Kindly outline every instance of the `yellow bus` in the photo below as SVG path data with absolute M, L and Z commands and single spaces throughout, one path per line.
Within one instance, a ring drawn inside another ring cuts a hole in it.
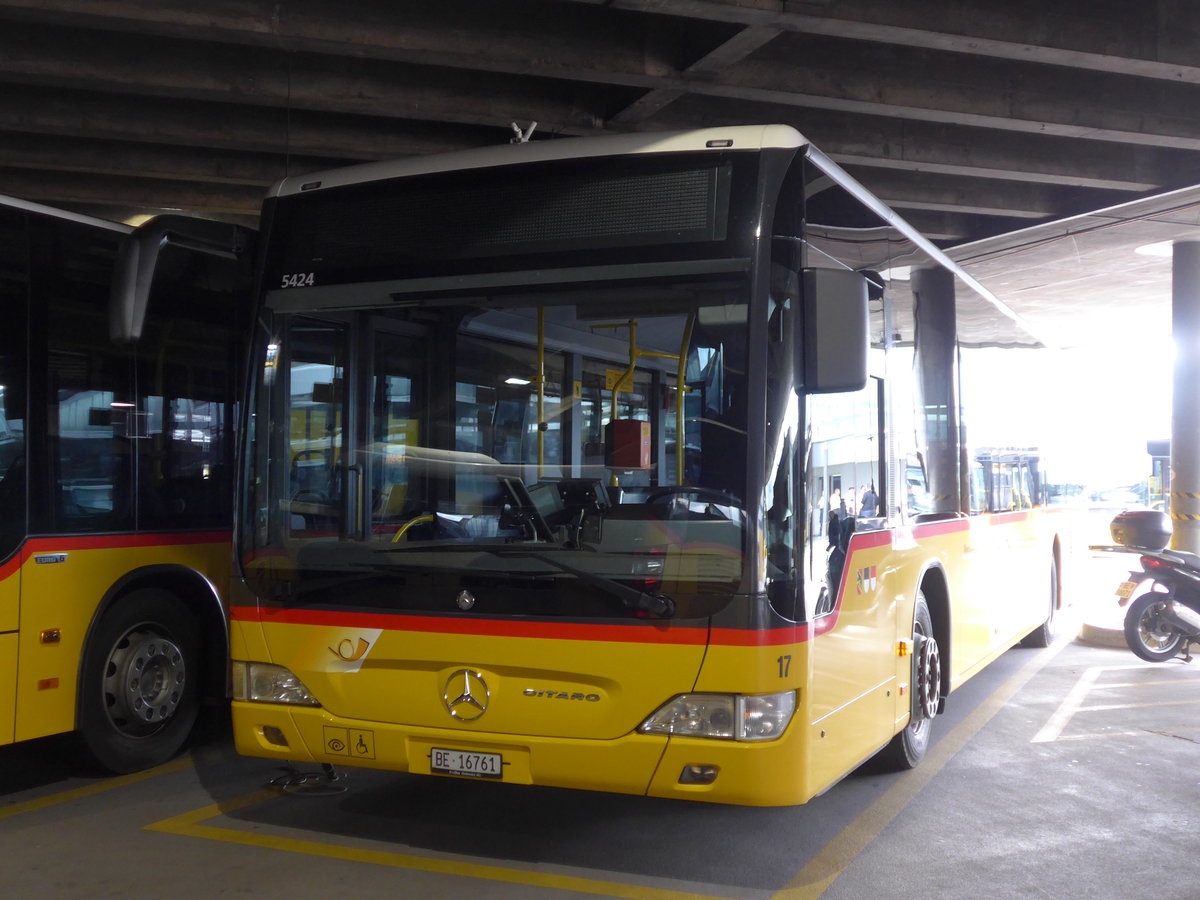
M 264 202 L 262 258 L 236 540 L 239 569 L 230 603 L 234 733 L 238 751 L 255 757 L 750 805 L 802 804 L 875 755 L 897 768 L 917 765 L 946 696 L 1015 643 L 1047 644 L 1058 605 L 1060 539 L 1040 512 L 974 500 L 957 374 L 963 353 L 1037 343 L 1007 308 L 789 126 L 757 126 L 546 141 L 342 169 L 280 182 Z
M 4 326 L 0 331 L 0 745 L 72 731 L 99 768 L 124 773 L 162 762 L 178 751 L 191 729 L 201 698 L 226 698 L 227 635 L 223 599 L 230 568 L 235 413 L 237 346 L 244 346 L 243 264 L 234 257 L 172 244 L 165 220 L 134 228 L 0 196 L 0 294 Z M 136 269 L 141 261 L 158 272 L 143 295 L 114 293 L 123 265 Z M 222 235 L 237 228 L 212 225 Z

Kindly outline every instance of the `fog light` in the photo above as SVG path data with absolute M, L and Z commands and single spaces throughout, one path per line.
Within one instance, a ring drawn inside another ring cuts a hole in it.
M 262 732 L 264 739 L 269 743 L 286 748 L 289 746 L 288 741 L 280 729 L 274 726 L 264 726 Z
M 719 767 L 708 765 L 687 765 L 683 769 L 679 778 L 679 784 L 709 785 L 715 781 L 719 772 Z

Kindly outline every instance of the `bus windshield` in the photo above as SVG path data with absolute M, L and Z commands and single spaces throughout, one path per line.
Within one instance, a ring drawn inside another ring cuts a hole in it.
M 694 277 L 649 277 L 608 284 L 561 285 L 552 290 L 406 296 L 386 308 L 356 309 L 360 288 L 325 289 L 326 309 L 313 309 L 303 290 L 275 292 L 268 355 L 260 364 L 251 480 L 259 513 L 245 561 L 261 595 L 299 602 L 401 610 L 586 617 L 632 616 L 644 618 L 708 616 L 728 603 L 741 580 L 745 483 L 748 277 L 740 272 Z

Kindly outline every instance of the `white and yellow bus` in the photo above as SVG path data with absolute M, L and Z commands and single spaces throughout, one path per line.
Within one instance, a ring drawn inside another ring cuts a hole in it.
M 239 751 L 257 757 L 750 805 L 801 804 L 876 754 L 898 768 L 917 764 L 946 696 L 1015 643 L 1047 644 L 1058 604 L 1060 539 L 1040 512 L 972 500 L 957 366 L 975 348 L 1036 344 L 1000 302 L 791 128 L 772 126 L 555 140 L 342 169 L 281 182 L 267 198 L 237 539 L 241 579 L 232 598 L 233 727 Z
M 226 698 L 227 633 L 223 600 L 230 572 L 235 409 L 246 327 L 244 293 L 249 267 L 233 255 L 171 244 L 165 220 L 134 228 L 0 196 L 0 587 L 0 745 L 76 731 L 83 749 L 104 770 L 124 773 L 165 761 L 188 737 L 201 697 Z M 140 259 L 158 274 L 140 296 L 114 291 L 124 266 L 136 269 Z M 222 243 L 232 244 L 236 227 L 210 224 Z

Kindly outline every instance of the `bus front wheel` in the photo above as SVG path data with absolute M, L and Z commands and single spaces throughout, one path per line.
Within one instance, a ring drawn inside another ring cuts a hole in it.
M 176 596 L 162 589 L 148 588 L 134 591 L 104 613 L 88 643 L 82 666 L 78 719 L 79 733 L 85 749 L 101 769 L 114 774 L 128 773 L 161 764 L 174 756 L 187 740 L 197 715 L 198 647 L 195 624 L 189 611 Z
M 1049 587 L 1047 616 L 1041 625 L 1036 628 L 1020 641 L 1021 647 L 1034 648 L 1046 648 L 1052 644 L 1055 634 L 1056 617 L 1059 601 L 1059 583 L 1057 558 L 1052 556 L 1049 571 L 1050 583 Z
M 877 761 L 884 770 L 894 771 L 915 768 L 924 756 L 928 747 L 934 717 L 940 705 L 941 691 L 941 667 L 940 650 L 933 630 L 931 616 L 923 593 L 918 591 L 914 610 L 913 643 L 917 656 L 915 668 L 915 682 L 911 687 L 916 701 L 909 722 L 878 754 Z

